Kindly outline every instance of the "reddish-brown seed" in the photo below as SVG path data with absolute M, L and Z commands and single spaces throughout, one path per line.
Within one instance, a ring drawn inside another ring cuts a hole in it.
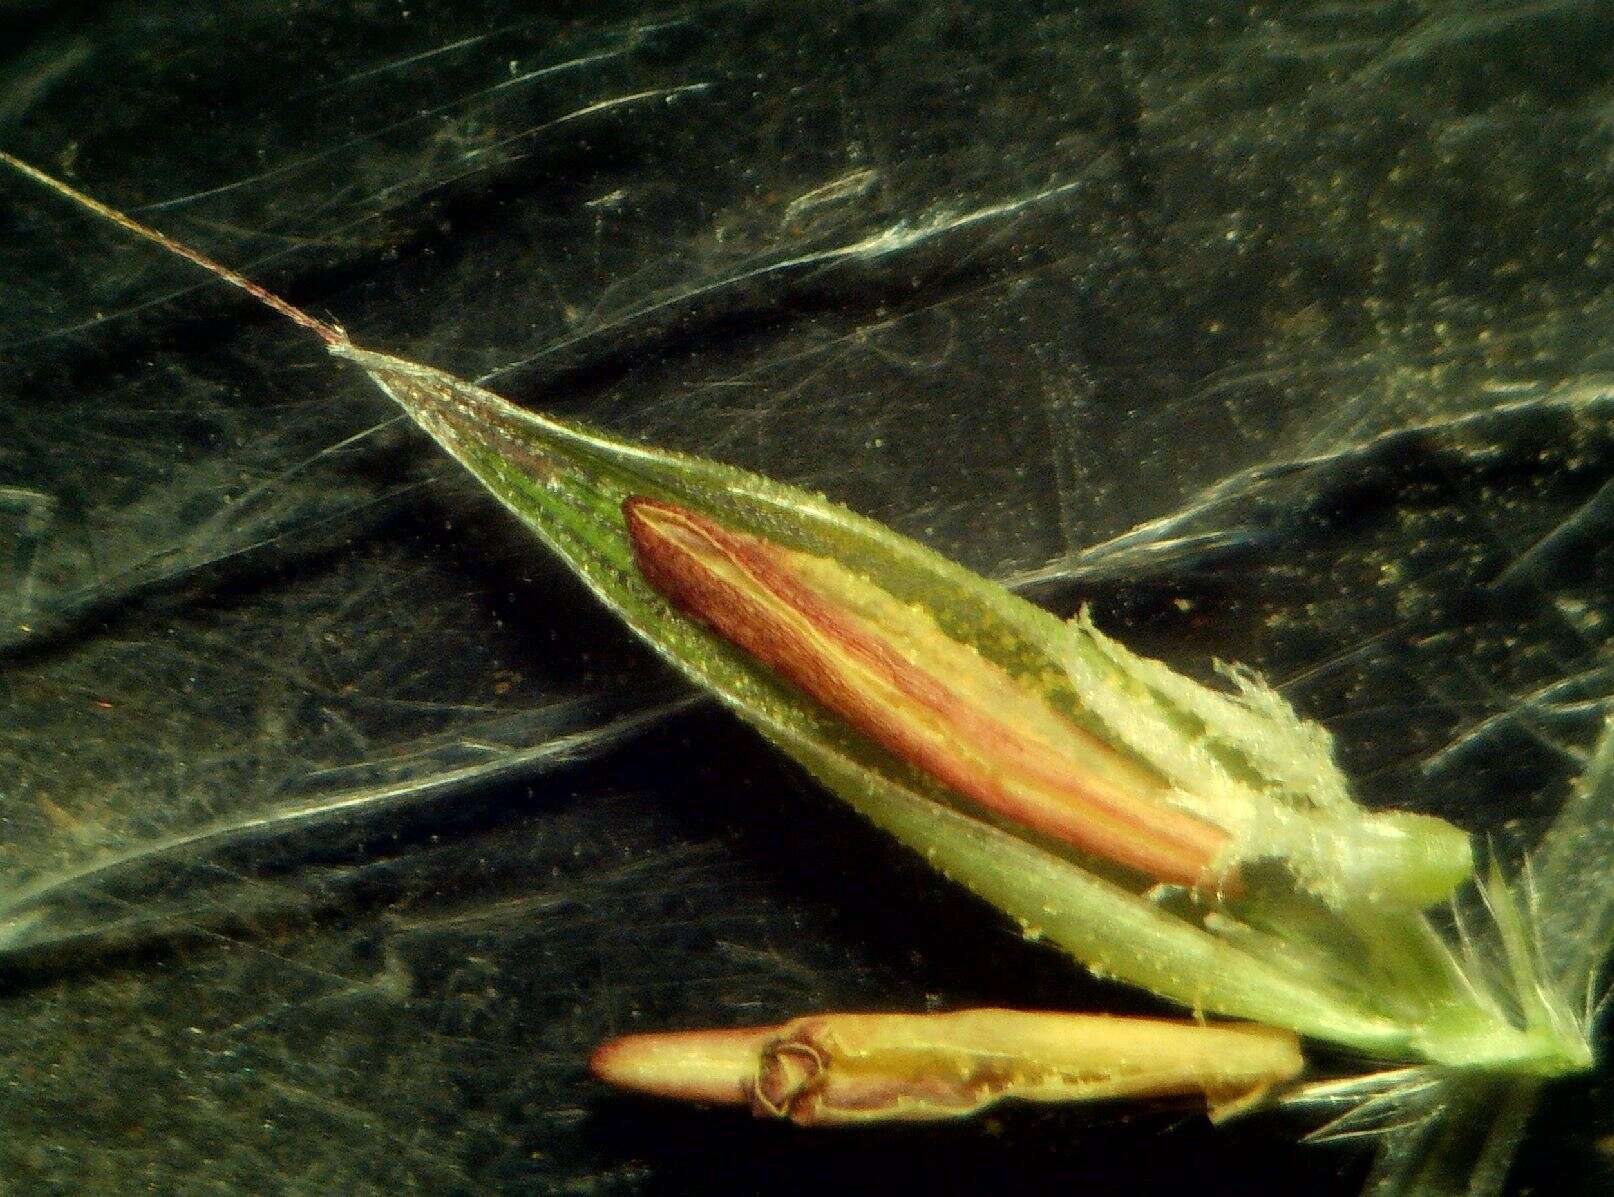
M 623 507 L 638 567 L 648 582 L 677 606 L 765 663 L 889 751 L 997 814 L 1091 853 L 1141 871 L 1156 880 L 1192 885 L 1222 882 L 1215 872 L 1229 833 L 1168 804 L 1161 781 L 1052 709 L 1036 692 L 972 649 L 949 638 L 929 618 L 836 562 L 730 528 L 675 503 L 634 497 Z

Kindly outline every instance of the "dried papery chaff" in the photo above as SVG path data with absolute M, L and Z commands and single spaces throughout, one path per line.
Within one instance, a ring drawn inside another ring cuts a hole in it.
M 748 1105 L 757 1116 L 785 1119 L 807 1126 L 852 1125 L 886 1121 L 926 1121 L 966 1117 L 1008 1099 L 1047 1103 L 1091 1102 L 1127 1098 L 1202 1097 L 1213 1119 L 1227 1119 L 1262 1102 L 1270 1091 L 1299 1075 L 1304 1062 L 1294 1033 L 1258 1024 L 1206 1025 L 1185 1021 L 987 1008 L 935 1014 L 825 1014 L 802 1017 L 780 1026 L 633 1035 L 615 1040 L 598 1049 L 591 1063 L 596 1074 L 619 1087 L 686 1100 Z
M 717 462 L 637 444 L 528 412 L 484 389 L 431 367 L 355 346 L 339 328 L 298 311 L 239 275 L 7 155 L 2 158 L 31 178 L 226 279 L 318 335 L 334 355 L 358 366 L 651 646 L 856 809 L 946 874 L 1101 975 L 1119 978 L 1196 1012 L 1246 1020 L 1335 1044 L 1379 1061 L 1437 1065 L 1448 1074 L 1548 1077 L 1590 1066 L 1585 1024 L 1533 950 L 1532 925 L 1499 877 L 1486 883 L 1499 970 L 1475 962 L 1441 936 L 1424 912 L 1452 896 L 1473 869 L 1468 837 L 1442 820 L 1401 812 L 1371 813 L 1352 801 L 1326 734 L 1248 672 L 1230 670 L 1231 689 L 1210 688 L 1128 651 L 1082 616 L 1068 624 L 907 538 L 820 497 Z M 959 1014 L 960 1022 L 806 1020 L 791 1027 L 838 1025 L 922 1047 L 929 1027 L 973 1028 L 908 1078 L 916 1086 L 970 1056 L 969 1038 L 1000 1029 Z M 1176 1037 L 1175 1074 L 1203 1076 L 1217 1051 L 1235 1073 L 1236 1054 L 1213 1034 Z M 761 1051 L 760 1031 L 725 1037 L 727 1076 Z M 655 1040 L 609 1049 L 619 1078 L 656 1057 Z M 1035 1053 L 1055 1050 L 1038 1032 L 1025 1038 L 1024 1076 L 1037 1076 Z M 1277 1082 L 1270 1060 L 1248 1091 Z

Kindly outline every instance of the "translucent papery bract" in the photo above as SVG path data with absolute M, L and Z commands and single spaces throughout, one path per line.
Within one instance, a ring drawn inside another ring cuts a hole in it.
M 1330 736 L 1320 725 L 1300 719 L 1286 701 L 1247 671 L 1223 666 L 1238 692 L 1217 692 L 1131 651 L 1096 629 L 1085 612 L 1072 621 L 1059 655 L 1084 709 L 1103 727 L 1106 738 L 1129 749 L 1171 782 L 1177 804 L 1233 832 L 1231 868 L 1243 861 L 1280 860 L 1299 885 L 1335 909 L 1354 904 L 1424 907 L 1447 897 L 1473 873 L 1469 836 L 1441 819 L 1398 811 L 1371 813 L 1355 805 L 1335 761 Z
M 1269 1023 L 1387 1057 L 1529 1062 L 1542 1049 L 1486 1001 L 1473 999 L 1422 921 L 1396 901 L 1383 918 L 1371 903 L 1347 903 L 1345 915 L 1306 894 L 1306 870 L 1297 868 L 1298 890 L 1280 870 L 1275 890 L 1263 880 L 1220 921 L 1207 918 L 1200 901 L 1160 904 L 1145 895 L 1153 881 L 960 808 L 959 793 L 838 717 L 752 653 L 674 608 L 641 572 L 623 507 L 632 498 L 672 504 L 723 527 L 843 566 L 896 603 L 919 608 L 939 633 L 992 663 L 1054 710 L 1102 740 L 1113 712 L 1084 705 L 1072 663 L 1074 628 L 923 547 L 819 497 L 708 460 L 632 444 L 538 416 L 439 371 L 342 343 L 331 351 L 358 364 L 428 432 L 575 570 L 633 629 L 701 686 L 714 693 L 845 800 L 947 874 L 1100 973 L 1130 982 L 1193 1009 Z M 1225 759 L 1224 742 L 1242 746 L 1249 760 L 1282 764 L 1284 748 L 1250 727 L 1277 698 L 1218 695 L 1151 663 L 1148 686 L 1134 665 L 1124 686 L 1146 687 L 1155 713 L 1181 710 L 1178 744 Z M 1291 794 L 1275 815 L 1260 814 L 1259 804 L 1270 785 L 1247 786 L 1258 814 L 1218 813 L 1214 795 L 1182 809 L 1227 827 L 1239 861 L 1282 860 L 1283 837 L 1256 843 L 1262 825 L 1283 825 L 1291 841 L 1307 804 Z M 1326 818 L 1311 839 L 1314 862 L 1351 849 L 1353 829 L 1374 826 L 1338 789 L 1326 789 L 1313 803 Z M 1426 832 L 1445 845 L 1451 829 L 1421 820 L 1399 834 L 1407 857 L 1427 856 Z M 1122 741 L 1109 746 L 1180 791 L 1185 779 Z M 1236 703 L 1243 722 L 1217 727 L 1217 704 Z M 1087 633 L 1094 654 L 1106 644 Z

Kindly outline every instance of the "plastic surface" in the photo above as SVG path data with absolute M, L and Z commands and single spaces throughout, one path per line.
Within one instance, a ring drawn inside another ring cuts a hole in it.
M 1363 800 L 1423 809 L 1493 833 L 1504 856 L 1529 843 L 1583 767 L 1609 694 L 1609 245 L 1614 14 L 1595 1 L 1492 5 L 572 5 L 68 5 L 1 15 L 0 135 L 5 145 L 249 271 L 366 343 L 477 378 L 516 401 L 816 487 L 1069 614 L 1082 602 L 1131 646 L 1206 677 L 1212 656 L 1254 666 L 1333 732 Z M 613 1097 L 585 1074 L 590 1048 L 621 1031 L 777 1021 L 821 1007 L 1149 1009 L 1143 998 L 1090 982 L 921 868 L 684 690 L 360 377 L 232 293 L 19 183 L 0 191 L 0 644 L 0 883 L 5 887 L 6 1117 L 0 1172 L 17 1190 L 886 1193 L 892 1184 L 1102 1192 L 1356 1192 L 1367 1156 L 1302 1146 L 1278 1119 L 1216 1131 L 1175 1113 L 1000 1111 L 989 1124 L 825 1136 Z M 1603 1081 L 1549 1093 L 1512 1183 L 1594 1191 L 1608 1179 Z

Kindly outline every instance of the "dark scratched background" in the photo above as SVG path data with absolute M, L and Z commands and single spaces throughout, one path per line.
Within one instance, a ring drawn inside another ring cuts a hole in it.
M 975 566 L 1201 676 L 1214 656 L 1254 664 L 1332 731 L 1365 800 L 1434 810 L 1491 834 L 1504 853 L 1530 841 L 1578 771 L 1612 692 L 1608 530 L 1614 511 L 1614 8 L 1602 0 L 1255 3 L 430 3 L 422 1 L 24 4 L 0 2 L 0 144 L 247 270 L 371 345 L 479 378 L 519 402 L 817 487 Z M 1370 1154 L 1294 1145 L 1307 1125 L 1270 1117 L 1214 1132 L 1190 1109 L 1006 1110 L 972 1124 L 821 1134 L 613 1096 L 585 1074 L 589 1048 L 619 1031 L 768 1021 L 819 1008 L 918 1009 L 980 1004 L 1150 1010 L 1147 999 L 1091 981 L 890 846 L 682 686 L 356 376 L 287 324 L 18 179 L 0 186 L 0 1183 L 15 1193 L 1165 1193 L 1355 1193 Z M 1610 1094 L 1595 1080 L 1550 1097 L 1514 1173 L 1518 1192 L 1604 1191 Z

